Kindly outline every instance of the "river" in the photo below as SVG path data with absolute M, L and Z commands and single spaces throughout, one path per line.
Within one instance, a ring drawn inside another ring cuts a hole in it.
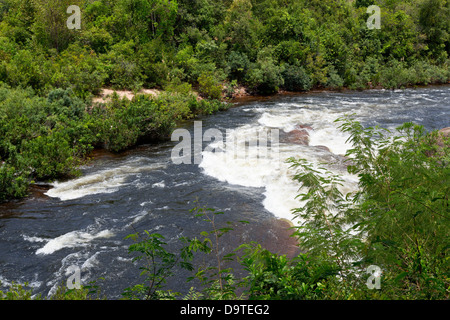
M 270 130 L 288 132 L 300 125 L 308 126 L 309 145 L 290 143 L 282 138 L 275 144 L 277 154 L 268 152 L 266 157 L 252 157 L 259 150 L 257 146 L 248 146 L 248 156 L 229 161 L 226 152 L 204 151 L 202 161 L 197 164 L 175 164 L 171 156 L 172 150 L 179 143 L 170 141 L 156 145 L 143 145 L 118 155 L 96 150 L 93 160 L 81 168 L 82 174 L 79 178 L 54 183 L 52 187 L 35 186 L 29 198 L 0 205 L 0 279 L 3 289 L 12 282 L 27 283 L 35 292 L 45 295 L 54 293 L 57 286 L 65 282 L 70 275 L 69 267 L 73 265 L 80 267 L 82 284 L 102 278 L 96 282 L 109 299 L 119 299 L 125 288 L 139 282 L 139 271 L 127 249 L 132 242 L 123 238 L 132 233 L 145 230 L 162 234 L 168 243 L 168 249 L 178 249 L 180 236 L 194 237 L 204 230 L 210 230 L 210 225 L 190 212 L 197 204 L 224 212 L 217 219 L 218 226 L 226 226 L 229 220 L 236 229 L 221 241 L 225 253 L 244 242 L 258 241 L 270 250 L 283 254 L 293 255 L 298 251 L 285 222 L 298 223 L 292 219 L 291 210 L 301 205 L 295 198 L 299 188 L 292 179 L 292 172 L 282 160 L 292 156 L 305 158 L 313 163 L 325 162 L 332 163 L 329 168 L 345 177 L 344 192 L 356 189 L 357 178 L 346 173 L 341 157 L 350 146 L 346 142 L 347 136 L 339 131 L 334 120 L 350 113 L 365 126 L 378 125 L 390 129 L 409 121 L 424 125 L 428 131 L 450 126 L 450 85 L 400 90 L 372 90 L 360 92 L 318 92 L 262 98 L 238 102 L 227 111 L 196 120 L 201 122 L 203 131 L 215 129 L 239 139 Z M 185 293 L 192 284 L 185 283 L 187 272 L 178 272 L 168 283 L 168 288 Z M 186 122 L 181 126 L 194 136 L 194 122 Z M 238 223 L 242 219 L 251 223 L 245 225 Z

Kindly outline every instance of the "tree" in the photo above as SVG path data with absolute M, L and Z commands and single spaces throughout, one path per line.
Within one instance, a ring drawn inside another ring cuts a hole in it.
M 373 295 L 365 292 L 365 285 L 359 276 L 370 265 L 378 265 L 383 271 L 383 289 L 378 293 L 374 293 L 374 298 L 427 299 L 448 299 L 448 252 L 449 248 L 448 227 L 449 214 L 450 170 L 448 169 L 450 140 L 438 136 L 437 132 L 427 133 L 422 126 L 407 123 L 397 128 L 397 134 L 393 135 L 384 128 L 365 128 L 359 123 L 351 119 L 344 118 L 337 121 L 342 122 L 341 130 L 349 134 L 349 140 L 353 146 L 346 154 L 351 160 L 347 171 L 359 177 L 359 190 L 355 193 L 343 194 L 340 190 L 341 178 L 329 172 L 324 168 L 317 168 L 302 159 L 288 159 L 297 172 L 293 179 L 301 183 L 299 197 L 303 205 L 293 212 L 302 221 L 296 233 L 303 249 L 307 249 L 311 258 L 326 259 L 338 267 L 339 283 L 336 294 L 338 298 L 361 295 L 367 297 Z
M 270 46 L 261 50 L 258 54 L 257 62 L 253 66 L 248 73 L 246 81 L 249 86 L 254 90 L 259 93 L 266 94 L 271 94 L 277 92 L 282 85 L 284 84 L 284 80 L 282 76 L 283 68 L 277 64 L 273 56 L 273 50 Z
M 82 8 L 83 6 L 84 0 L 63 0 L 55 2 L 44 0 L 32 0 L 36 11 L 35 22 L 33 26 L 33 30 L 39 42 L 46 48 L 54 48 L 60 51 L 66 49 L 70 42 L 76 37 L 78 30 L 70 30 L 67 26 L 67 20 L 70 16 L 67 12 L 67 8 L 72 5 L 76 5 Z
M 144 43 L 151 39 L 161 37 L 168 40 L 173 36 L 178 8 L 178 2 L 175 0 L 122 0 L 115 6 L 116 10 L 115 15 L 121 16 L 120 20 L 123 24 L 123 28 L 127 28 L 127 34 L 132 38 L 137 37 Z
M 228 34 L 234 50 L 248 53 L 251 57 L 259 47 L 258 35 L 260 34 L 260 25 L 258 20 L 253 16 L 252 9 L 252 5 L 250 0 L 234 0 L 226 13 L 224 21 L 224 26 L 227 34 Z
M 450 24 L 449 20 L 450 10 L 450 2 L 446 0 L 427 0 L 422 3 L 419 10 L 419 22 L 421 28 L 427 37 L 426 41 L 434 58 L 447 58 L 450 50 Z

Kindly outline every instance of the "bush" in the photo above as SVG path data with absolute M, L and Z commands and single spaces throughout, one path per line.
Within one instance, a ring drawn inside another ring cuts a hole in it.
M 99 93 L 107 78 L 107 74 L 104 66 L 97 55 L 88 47 L 83 47 L 79 42 L 71 45 L 63 52 L 59 54 L 54 64 L 55 73 L 51 78 L 51 85 L 56 88 L 71 88 L 79 97 L 86 97 L 92 94 L 94 95 Z
M 311 80 L 309 76 L 305 71 L 303 67 L 299 67 L 291 65 L 287 65 L 284 70 L 282 74 L 284 81 L 283 88 L 289 91 L 307 91 L 311 89 Z
M 227 62 L 227 67 L 229 71 L 229 78 L 236 80 L 241 81 L 245 78 L 247 73 L 250 66 L 250 62 L 246 54 L 235 51 L 231 51 L 228 57 Z
M 405 66 L 405 64 L 400 62 L 396 60 L 390 60 L 380 72 L 380 81 L 383 87 L 388 88 L 399 88 L 408 86 L 411 82 L 411 75 L 408 70 Z
M 425 61 L 417 61 L 410 67 L 410 71 L 414 76 L 414 83 L 419 84 L 426 85 L 434 83 L 446 83 L 450 78 L 450 72 L 448 68 L 436 66 Z
M 328 70 L 328 79 L 326 85 L 328 88 L 333 89 L 339 89 L 343 87 L 344 85 L 344 81 L 340 75 L 338 73 L 334 67 L 330 67 Z
M 96 126 L 92 126 L 85 110 L 86 106 L 80 99 L 75 97 L 70 89 L 66 90 L 58 89 L 51 92 L 46 99 L 36 96 L 32 90 L 12 89 L 2 86 L 0 90 L 0 132 L 2 136 L 0 143 L 0 156 L 4 162 L 3 173 L 3 179 L 5 186 L 0 193 L 2 198 L 23 196 L 28 182 L 32 179 L 49 179 L 76 174 L 76 167 L 84 156 L 91 150 L 96 141 Z M 5 187 L 9 182 L 10 188 Z
M 448 219 L 448 199 L 449 185 L 445 182 L 449 179 L 448 160 L 449 140 L 444 140 L 441 146 L 436 145 L 437 132 L 427 133 L 423 127 L 408 123 L 399 127 L 395 136 L 381 128 L 364 128 L 358 122 L 344 118 L 340 129 L 350 135 L 349 141 L 354 145 L 346 154 L 353 162 L 348 167 L 349 173 L 359 176 L 359 191 L 353 194 L 342 194 L 339 189 L 342 179 L 321 168 L 313 168 L 304 160 L 289 159 L 297 173 L 293 178 L 300 182 L 302 192 L 298 198 L 306 204 L 294 211 L 296 217 L 304 221 L 298 228 L 297 235 L 302 246 L 314 258 L 321 259 L 325 257 L 339 268 L 340 283 L 332 297 L 348 298 L 419 299 L 445 299 L 448 295 L 449 282 L 446 258 L 448 248 L 448 237 L 445 226 Z M 380 291 L 370 294 L 358 275 L 364 273 L 368 265 L 378 265 L 383 271 L 383 285 Z
M 139 65 L 135 60 L 135 44 L 133 40 L 127 41 L 128 42 L 122 41 L 112 46 L 111 50 L 108 53 L 101 55 L 101 59 L 105 65 L 105 69 L 108 75 L 108 83 L 115 89 L 124 89 L 137 90 L 141 88 L 146 79 Z
M 94 26 L 90 28 L 82 30 L 80 37 L 80 42 L 84 45 L 91 48 L 98 54 L 103 54 L 108 52 L 113 42 L 113 39 L 109 32 L 102 28 Z
M 328 284 L 338 273 L 338 267 L 324 260 L 321 262 L 317 259 L 310 258 L 307 254 L 301 254 L 293 259 L 289 259 L 284 255 L 277 255 L 263 248 L 257 243 L 243 244 L 239 249 L 244 252 L 240 260 L 249 275 L 245 277 L 244 282 L 248 290 L 246 294 L 250 300 L 304 300 L 308 299 L 312 300 L 316 299 L 320 300 L 327 297 Z
M 355 82 L 349 86 L 353 89 L 365 89 L 369 87 L 378 85 L 380 78 L 380 65 L 377 59 L 372 57 L 368 57 L 360 67 L 359 65 L 357 74 L 355 78 Z
M 433 83 L 447 83 L 450 78 L 450 73 L 446 67 L 447 66 L 437 66 L 425 61 L 416 61 L 409 67 L 404 63 L 393 60 L 391 60 L 380 70 L 380 81 L 385 88 L 399 88 L 417 84 L 421 84 L 425 85 Z
M 254 63 L 250 71 L 248 72 L 246 81 L 250 88 L 255 91 L 259 93 L 265 94 L 269 94 L 276 93 L 279 89 L 284 84 L 284 80 L 282 76 L 283 67 L 276 65 L 276 61 L 273 59 L 272 52 L 273 51 L 270 47 L 262 50 L 258 54 L 258 58 L 256 63 Z
M 136 52 L 137 59 L 136 61 L 142 71 L 145 86 L 149 88 L 156 87 L 164 87 L 167 82 L 171 82 L 175 78 L 179 78 L 180 81 L 184 81 L 186 77 L 186 69 L 181 68 L 177 69 L 175 58 L 175 50 L 170 44 L 162 41 L 162 39 L 155 39 L 147 43 L 139 44 L 137 54 Z
M 34 53 L 28 50 L 20 50 L 11 58 L 10 62 L 6 64 L 6 71 L 8 83 L 14 86 L 18 86 L 25 87 L 30 86 L 36 89 L 40 89 L 44 84 L 41 75 L 40 69 L 42 65 L 42 58 Z
M 326 66 L 326 62 L 323 57 L 324 56 L 318 55 L 308 54 L 305 66 L 306 72 L 310 75 L 312 84 L 313 87 L 326 85 L 327 81 L 328 81 L 327 76 L 328 70 Z
M 0 201 L 8 200 L 15 198 L 22 198 L 28 194 L 28 187 L 29 183 L 28 174 L 29 173 L 18 170 L 14 167 L 6 163 L 0 163 Z
M 123 151 L 141 141 L 159 141 L 168 139 L 177 122 L 178 121 L 191 118 L 195 114 L 210 113 L 219 109 L 220 104 L 206 102 L 198 102 L 195 96 L 190 92 L 186 94 L 184 93 L 171 92 L 159 95 L 157 98 L 150 98 L 144 95 L 137 95 L 132 101 L 115 99 L 104 108 L 97 106 L 96 111 L 101 120 L 101 141 L 104 147 L 115 152 Z
M 60 88 L 54 90 L 49 93 L 47 97 L 47 101 L 49 105 L 49 114 L 57 115 L 66 117 L 70 119 L 80 119 L 84 116 L 86 105 L 78 98 L 73 96 L 73 92 L 70 88 L 65 90 Z
M 75 169 L 77 164 L 76 160 L 73 156 L 73 150 L 70 144 L 69 144 L 67 135 L 57 130 L 53 130 L 49 135 L 39 136 L 34 139 L 22 142 L 22 154 L 27 165 L 31 168 L 33 176 L 40 180 L 54 179 L 60 177 L 75 175 Z
M 212 73 L 204 73 L 198 78 L 199 88 L 199 93 L 205 98 L 212 99 L 216 99 L 218 100 L 222 98 L 222 84 L 218 81 L 216 76 Z

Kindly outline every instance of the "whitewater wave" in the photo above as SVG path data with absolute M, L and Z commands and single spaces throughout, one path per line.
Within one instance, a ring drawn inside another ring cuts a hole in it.
M 90 174 L 65 182 L 57 182 L 53 184 L 53 188 L 47 191 L 46 195 L 53 198 L 58 198 L 63 201 L 81 198 L 89 195 L 109 193 L 113 193 L 117 191 L 122 187 L 129 184 L 129 177 L 133 175 L 138 175 L 143 172 L 160 169 L 164 169 L 166 165 L 155 163 L 147 164 L 141 159 L 136 159 L 124 165 L 117 167 L 103 170 Z M 136 180 L 130 182 L 136 184 Z
M 87 232 L 79 231 L 73 231 L 60 236 L 56 238 L 50 240 L 41 248 L 36 251 L 37 256 L 38 254 L 48 255 L 53 253 L 64 248 L 71 248 L 79 246 L 85 246 L 95 239 L 102 238 L 109 238 L 115 235 L 109 230 L 104 230 L 96 234 L 92 234 Z
M 231 136 L 236 139 L 244 140 L 256 132 L 277 129 L 281 132 L 288 132 L 296 129 L 298 125 L 305 125 L 313 129 L 308 130 L 310 141 L 309 146 L 281 142 L 273 149 L 261 156 L 261 151 L 256 144 L 251 145 L 247 144 L 244 149 L 229 151 L 233 148 L 226 148 L 220 152 L 204 150 L 200 166 L 205 174 L 228 183 L 248 187 L 265 188 L 263 193 L 265 197 L 263 204 L 266 209 L 277 217 L 286 219 L 298 224 L 291 211 L 303 205 L 296 197 L 300 192 L 298 183 L 292 179 L 296 173 L 285 160 L 289 158 L 302 158 L 317 166 L 321 165 L 334 157 L 345 154 L 351 146 L 347 143 L 348 136 L 339 131 L 338 125 L 334 122 L 335 118 L 345 115 L 326 108 L 308 108 L 300 105 L 284 104 L 272 109 L 255 109 L 260 115 L 255 123 L 245 125 L 231 131 Z M 347 173 L 346 169 L 343 165 L 327 168 L 334 173 L 338 173 L 344 180 L 342 192 L 346 193 L 356 190 L 357 184 L 357 178 Z M 329 151 L 319 151 L 313 146 L 326 146 Z

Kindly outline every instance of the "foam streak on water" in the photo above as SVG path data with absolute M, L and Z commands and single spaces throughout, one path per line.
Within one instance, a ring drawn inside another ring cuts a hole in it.
M 84 246 L 88 244 L 95 239 L 102 238 L 108 238 L 113 236 L 112 232 L 108 230 L 104 230 L 96 234 L 92 234 L 87 232 L 79 231 L 75 231 L 67 233 L 58 237 L 54 239 L 49 240 L 46 245 L 36 251 L 36 254 L 42 254 L 46 255 L 51 254 L 55 252 L 64 248 L 71 248 L 79 246 Z
M 58 198 L 63 201 L 76 199 L 95 194 L 110 193 L 116 192 L 122 187 L 130 183 L 134 183 L 137 184 L 138 175 L 143 172 L 147 172 L 166 167 L 162 164 L 146 163 L 146 159 L 132 159 L 123 165 L 109 169 L 107 169 L 82 176 L 82 177 L 65 182 L 57 182 L 53 184 L 53 188 L 46 193 L 49 197 Z M 134 174 L 135 179 L 131 179 Z

